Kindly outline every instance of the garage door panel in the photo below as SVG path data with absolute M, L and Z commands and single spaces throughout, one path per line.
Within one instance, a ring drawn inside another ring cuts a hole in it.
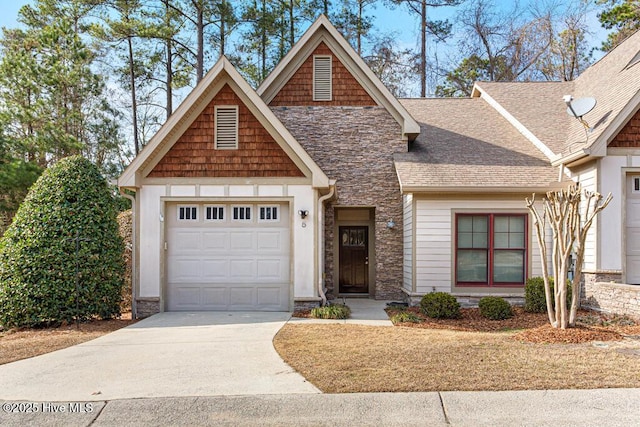
M 229 305 L 236 309 L 241 309 L 245 308 L 250 309 L 255 306 L 255 288 L 251 287 L 234 287 L 229 289 Z
M 224 251 L 229 249 L 229 244 L 228 233 L 223 231 L 219 231 L 215 232 L 202 232 L 203 244 L 202 246 L 205 251 L 209 251 L 214 250 Z
M 202 289 L 202 309 L 217 310 L 222 310 L 226 309 L 226 302 L 228 298 L 228 288 L 222 286 L 218 287 L 207 287 Z
M 178 281 L 188 281 L 199 280 L 200 276 L 200 268 L 201 262 L 197 259 L 187 258 L 185 259 L 175 259 L 168 267 L 168 272 L 170 276 L 173 280 Z
M 167 241 L 166 263 L 167 269 L 167 310 L 254 310 L 285 311 L 289 309 L 290 292 L 290 236 L 287 204 L 281 204 L 279 222 L 267 222 L 254 218 L 252 222 L 233 222 L 229 216 L 226 221 L 204 221 L 204 204 L 193 203 L 201 210 L 196 221 L 181 221 L 177 219 L 176 205 L 168 204 Z M 230 205 L 226 205 L 226 213 L 231 212 Z
M 172 290 L 173 293 L 172 298 L 175 302 L 176 306 L 179 307 L 189 309 L 189 308 L 193 309 L 199 306 L 201 297 L 200 296 L 201 288 L 197 287 L 175 286 Z
M 277 287 L 276 288 L 270 287 L 258 287 L 257 290 L 257 303 L 262 306 L 274 307 L 278 307 L 280 302 L 282 298 L 282 293 L 281 288 Z
M 277 231 L 267 231 L 263 232 L 257 232 L 257 247 L 259 251 L 281 251 L 287 242 L 284 242 L 286 233 L 281 232 Z
M 229 279 L 233 281 L 233 280 L 250 278 L 251 279 L 256 279 L 256 260 L 250 259 L 232 259 L 229 263 Z
M 262 279 L 269 280 L 267 279 L 277 280 L 285 275 L 284 269 L 289 267 L 287 264 L 285 267 L 286 260 L 282 259 L 258 259 L 257 262 L 257 275 Z
M 207 259 L 202 262 L 202 270 L 203 272 L 202 277 L 204 281 L 225 278 L 229 276 L 229 261 L 224 259 Z
M 230 249 L 233 251 L 246 251 L 255 249 L 254 237 L 255 233 L 248 231 L 231 231 L 229 236 L 230 242 Z
M 184 253 L 189 253 L 193 252 L 197 253 L 201 248 L 201 232 L 194 230 L 175 230 L 172 236 L 172 244 L 176 244 L 175 250 Z

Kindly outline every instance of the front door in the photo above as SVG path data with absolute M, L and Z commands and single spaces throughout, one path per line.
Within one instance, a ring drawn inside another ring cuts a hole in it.
M 339 229 L 339 294 L 358 293 L 368 293 L 369 289 L 369 277 L 368 230 L 368 226 L 341 226 Z
M 626 203 L 627 207 L 626 218 L 626 280 L 628 284 L 640 284 L 640 175 L 629 175 L 627 178 L 627 196 Z

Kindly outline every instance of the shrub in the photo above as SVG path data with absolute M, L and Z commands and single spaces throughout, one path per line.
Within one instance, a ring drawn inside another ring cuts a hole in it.
M 544 286 L 544 279 L 541 277 L 532 277 L 527 280 L 525 287 L 525 303 L 524 308 L 526 312 L 543 313 L 547 311 L 547 310 Z M 567 306 L 569 306 L 571 302 L 571 285 L 568 283 L 567 290 Z M 554 290 L 554 280 L 552 276 L 549 278 L 552 295 Z M 552 305 L 555 307 L 555 302 L 552 301 Z
M 435 292 L 424 295 L 420 303 L 421 311 L 430 318 L 456 318 L 460 317 L 460 305 L 457 300 L 453 295 L 443 292 Z
M 404 323 L 419 323 L 421 320 L 419 316 L 412 312 L 408 311 L 395 311 L 390 317 L 390 319 L 393 324 Z
M 311 310 L 311 317 L 315 318 L 324 319 L 345 319 L 349 318 L 351 311 L 349 307 L 345 305 L 339 304 L 333 304 L 320 307 L 316 307 Z
M 94 317 L 109 318 L 119 315 L 124 269 L 122 240 L 119 235 L 114 202 L 105 180 L 93 164 L 79 155 L 61 160 L 44 172 L 32 187 L 17 213 L 13 222 L 0 241 L 0 323 L 6 327 L 19 326 L 34 326 L 59 323 L 63 321 L 84 320 Z
M 486 318 L 492 320 L 503 320 L 513 316 L 511 305 L 505 299 L 498 297 L 488 296 L 480 299 L 479 304 L 479 310 L 481 315 Z

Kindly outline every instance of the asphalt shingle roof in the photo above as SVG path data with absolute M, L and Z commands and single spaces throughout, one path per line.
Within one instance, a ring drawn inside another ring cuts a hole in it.
M 559 154 L 565 149 L 570 122 L 575 120 L 566 113 L 567 106 L 563 101 L 563 96 L 573 94 L 574 82 L 477 82 L 476 85 L 490 96 L 504 108 L 543 143 L 555 154 Z
M 429 188 L 479 190 L 485 188 L 494 190 L 519 188 L 526 189 L 546 188 L 558 178 L 558 169 L 550 166 L 550 160 L 482 98 L 466 99 L 405 99 L 400 102 L 420 124 L 421 132 L 408 153 L 396 154 L 394 158 L 397 172 L 404 190 Z
M 572 95 L 576 98 L 592 96 L 597 100 L 597 106 L 589 113 L 583 117 L 593 129 L 588 135 L 588 147 L 594 143 L 640 90 L 640 63 L 629 64 L 640 51 L 640 32 L 639 30 L 586 70 L 576 79 Z M 576 120 L 571 120 L 564 154 L 586 147 L 585 142 L 586 137 L 583 126 Z

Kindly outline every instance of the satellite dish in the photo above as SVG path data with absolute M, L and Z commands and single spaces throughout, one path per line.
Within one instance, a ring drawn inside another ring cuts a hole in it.
M 580 118 L 589 112 L 595 107 L 597 102 L 595 98 L 588 97 L 570 100 L 567 104 L 567 114 L 573 117 Z
M 566 95 L 563 99 L 567 106 L 567 111 L 566 109 L 568 115 L 574 117 L 583 124 L 586 130 L 591 130 L 588 124 L 582 117 L 586 114 L 590 112 L 595 107 L 597 102 L 595 98 L 590 97 L 580 98 L 574 100 L 571 95 Z

